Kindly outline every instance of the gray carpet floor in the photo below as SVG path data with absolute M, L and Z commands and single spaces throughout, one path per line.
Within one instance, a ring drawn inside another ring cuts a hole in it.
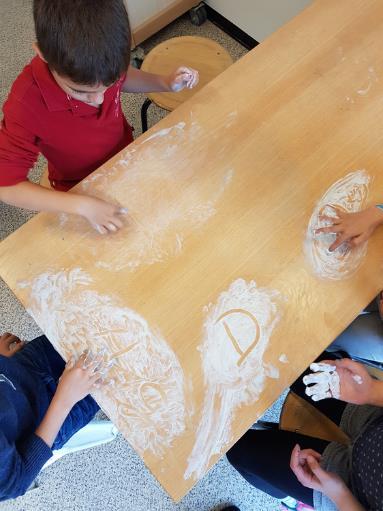
M 145 467 L 143 462 L 120 435 L 116 440 L 109 444 L 64 457 L 45 470 L 37 480 L 38 487 L 17 500 L 0 503 L 0 511 L 87 511 L 91 510 L 136 511 L 217 511 L 229 504 L 237 504 L 242 511 L 275 511 L 280 508 L 278 502 L 252 487 L 237 474 L 224 458 L 205 476 L 179 504 L 174 504 Z M 31 44 L 35 39 L 31 12 L 32 0 L 0 0 L 0 104 L 4 102 L 12 83 L 23 67 L 33 55 Z M 202 27 L 194 27 L 185 15 L 141 45 L 146 52 L 161 41 L 179 35 L 199 35 L 211 38 L 222 44 L 235 59 L 240 58 L 246 50 L 208 21 Z M 28 341 L 40 333 L 39 328 L 4 284 L 0 281 L 0 331 L 11 331 Z M 32 213 L 0 204 L 0 239 L 4 238 L 29 219 Z M 135 137 L 141 134 L 140 117 L 140 108 L 145 98 L 141 94 L 129 95 L 123 97 L 124 111 L 135 129 Z M 166 114 L 163 110 L 152 106 L 149 112 L 149 125 L 154 124 Z M 277 420 L 283 396 L 266 414 L 268 420 Z M 31 179 L 38 181 L 45 163 L 42 157 L 31 173 Z

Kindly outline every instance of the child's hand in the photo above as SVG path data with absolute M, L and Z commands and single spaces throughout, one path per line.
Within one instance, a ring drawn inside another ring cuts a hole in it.
M 25 346 L 25 342 L 20 340 L 18 337 L 10 333 L 6 332 L 0 336 L 0 355 L 7 356 L 5 357 L 10 357 Z
M 323 233 L 334 233 L 338 236 L 333 244 L 329 247 L 329 251 L 334 251 L 346 241 L 350 247 L 355 247 L 366 241 L 372 234 L 378 225 L 383 222 L 383 211 L 374 206 L 362 211 L 354 213 L 346 213 L 337 207 L 331 206 L 336 213 L 336 218 L 324 215 L 320 219 L 332 222 L 332 225 L 319 228 L 314 231 L 316 235 Z
M 98 198 L 87 196 L 83 196 L 79 210 L 79 213 L 87 219 L 90 223 L 99 233 L 104 234 L 111 232 L 115 232 L 124 226 L 121 219 L 121 215 L 126 214 L 127 210 L 118 206 L 106 202 Z
M 321 492 L 335 502 L 339 501 L 345 493 L 349 491 L 344 482 L 337 474 L 325 471 L 320 466 L 321 455 L 310 449 L 301 450 L 300 446 L 297 443 L 292 452 L 290 462 L 290 467 L 301 484 L 306 487 Z
M 375 394 L 381 390 L 377 388 L 378 382 L 372 378 L 363 365 L 350 359 L 345 359 L 330 361 L 326 361 L 336 366 L 340 382 L 340 395 L 339 399 L 349 403 L 361 405 L 366 404 L 373 404 L 375 400 Z
M 65 369 L 59 381 L 55 395 L 55 401 L 59 400 L 64 409 L 70 410 L 76 403 L 84 398 L 94 389 L 105 383 L 105 376 L 109 368 L 103 364 L 103 355 L 94 357 L 85 351 L 76 362 L 71 358 L 66 365 Z
M 327 398 L 335 398 L 349 403 L 361 405 L 364 404 L 374 404 L 379 402 L 383 399 L 382 384 L 373 379 L 362 364 L 346 358 L 339 360 L 322 360 L 319 364 L 311 364 L 310 368 L 315 371 L 303 377 L 303 383 L 307 385 L 306 394 L 312 397 L 314 401 Z M 326 370 L 326 366 L 333 369 L 333 371 Z M 313 366 L 318 365 L 318 372 Z
M 178 92 L 186 88 L 192 89 L 198 84 L 199 80 L 199 72 L 191 68 L 185 67 L 179 67 L 176 71 L 169 76 L 169 90 L 173 92 Z

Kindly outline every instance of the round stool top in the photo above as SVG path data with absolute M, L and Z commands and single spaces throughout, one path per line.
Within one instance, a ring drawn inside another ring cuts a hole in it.
M 233 60 L 229 54 L 221 45 L 210 39 L 202 37 L 190 36 L 183 36 L 170 39 L 153 48 L 144 59 L 141 69 L 146 72 L 166 75 L 171 73 L 181 66 L 191 67 L 199 71 L 199 84 L 193 89 L 186 89 L 179 92 L 163 93 L 148 93 L 147 95 L 154 103 L 163 108 L 170 111 L 174 109 L 185 101 L 190 98 L 200 89 L 232 64 Z

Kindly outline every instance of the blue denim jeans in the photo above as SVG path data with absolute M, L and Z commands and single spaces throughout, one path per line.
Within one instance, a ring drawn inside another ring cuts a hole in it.
M 65 367 L 65 362 L 53 347 L 49 341 L 45 336 L 41 336 L 26 344 L 25 347 L 14 355 L 27 368 L 39 376 L 46 386 L 51 401 L 56 390 L 58 382 Z M 99 411 L 99 407 L 91 396 L 87 396 L 74 406 L 64 422 L 51 449 L 59 449 L 78 431 L 92 420 L 95 414 Z

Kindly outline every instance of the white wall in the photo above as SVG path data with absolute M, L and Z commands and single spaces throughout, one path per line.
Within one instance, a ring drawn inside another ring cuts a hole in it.
M 206 0 L 206 3 L 257 41 L 260 42 L 277 29 L 300 12 L 303 8 L 312 3 L 312 0 L 214 0 Z
M 150 18 L 158 13 L 165 8 L 174 3 L 174 0 L 125 0 L 125 4 L 127 5 L 128 12 L 131 25 L 134 28 L 138 26 L 146 21 Z

